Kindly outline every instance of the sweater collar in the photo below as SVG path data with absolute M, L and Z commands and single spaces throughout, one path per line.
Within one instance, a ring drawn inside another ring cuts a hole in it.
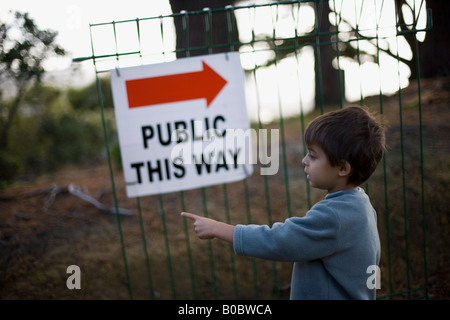
M 365 194 L 364 189 L 360 188 L 362 187 L 358 187 L 354 189 L 352 189 L 339 191 L 327 194 L 325 197 L 325 199 L 329 199 L 337 197 L 343 195 L 347 195 L 356 194 L 354 195 L 361 194 Z

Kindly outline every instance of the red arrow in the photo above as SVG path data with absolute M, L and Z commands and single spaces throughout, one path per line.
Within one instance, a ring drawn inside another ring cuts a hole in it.
M 128 98 L 129 108 L 140 107 L 168 103 L 197 99 L 205 99 L 208 107 L 225 85 L 228 82 L 224 79 L 203 61 L 202 62 L 203 70 L 196 72 L 186 73 L 130 80 L 126 81 L 126 87 Z

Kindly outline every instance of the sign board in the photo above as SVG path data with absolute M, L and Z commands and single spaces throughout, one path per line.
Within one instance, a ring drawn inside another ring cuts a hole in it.
M 237 181 L 243 179 L 252 173 L 252 154 L 250 146 L 249 123 L 245 101 L 244 82 L 244 73 L 240 63 L 239 53 L 225 53 L 179 59 L 171 62 L 116 69 L 111 70 L 111 81 L 122 161 L 128 197 L 134 197 L 178 191 Z

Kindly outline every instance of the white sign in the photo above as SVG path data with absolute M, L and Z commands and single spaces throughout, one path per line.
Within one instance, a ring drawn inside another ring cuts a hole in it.
M 179 59 L 172 62 L 117 69 L 111 70 L 111 81 L 123 168 L 128 197 L 133 197 L 178 191 L 242 180 L 253 172 L 249 122 L 245 103 L 244 80 L 244 73 L 240 63 L 239 53 L 235 52 Z

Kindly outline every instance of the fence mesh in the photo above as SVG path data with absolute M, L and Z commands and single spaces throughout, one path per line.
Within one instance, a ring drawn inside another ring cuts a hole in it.
M 217 241 L 199 241 L 186 221 L 179 216 L 180 211 L 189 211 L 230 223 L 248 223 L 271 224 L 294 215 L 301 216 L 325 194 L 309 188 L 300 162 L 306 151 L 302 141 L 305 126 L 312 118 L 329 110 L 343 107 L 350 103 L 366 106 L 381 116 L 388 126 L 387 139 L 390 148 L 376 172 L 364 187 L 369 194 L 377 211 L 382 250 L 380 267 L 382 283 L 377 293 L 378 298 L 420 299 L 428 297 L 424 159 L 420 73 L 417 44 L 431 25 L 431 11 L 427 12 L 423 1 L 294 1 L 232 6 L 180 12 L 163 16 L 90 24 L 92 56 L 73 60 L 80 61 L 91 59 L 95 68 L 99 102 L 114 198 L 124 271 L 124 288 L 132 299 L 286 299 L 289 295 L 291 265 L 235 256 L 231 246 Z M 143 64 L 167 62 L 178 58 L 238 50 L 246 75 L 247 108 L 254 128 L 280 130 L 280 169 L 274 176 L 254 174 L 243 181 L 224 185 L 133 199 L 126 198 L 122 173 L 113 156 L 117 144 L 112 111 L 104 103 L 101 78 L 107 77 L 110 69 Z M 136 219 L 120 216 L 118 207 L 134 208 L 137 213 Z M 404 90 L 413 86 L 414 96 L 405 97 Z M 414 72 L 415 80 L 408 79 Z

